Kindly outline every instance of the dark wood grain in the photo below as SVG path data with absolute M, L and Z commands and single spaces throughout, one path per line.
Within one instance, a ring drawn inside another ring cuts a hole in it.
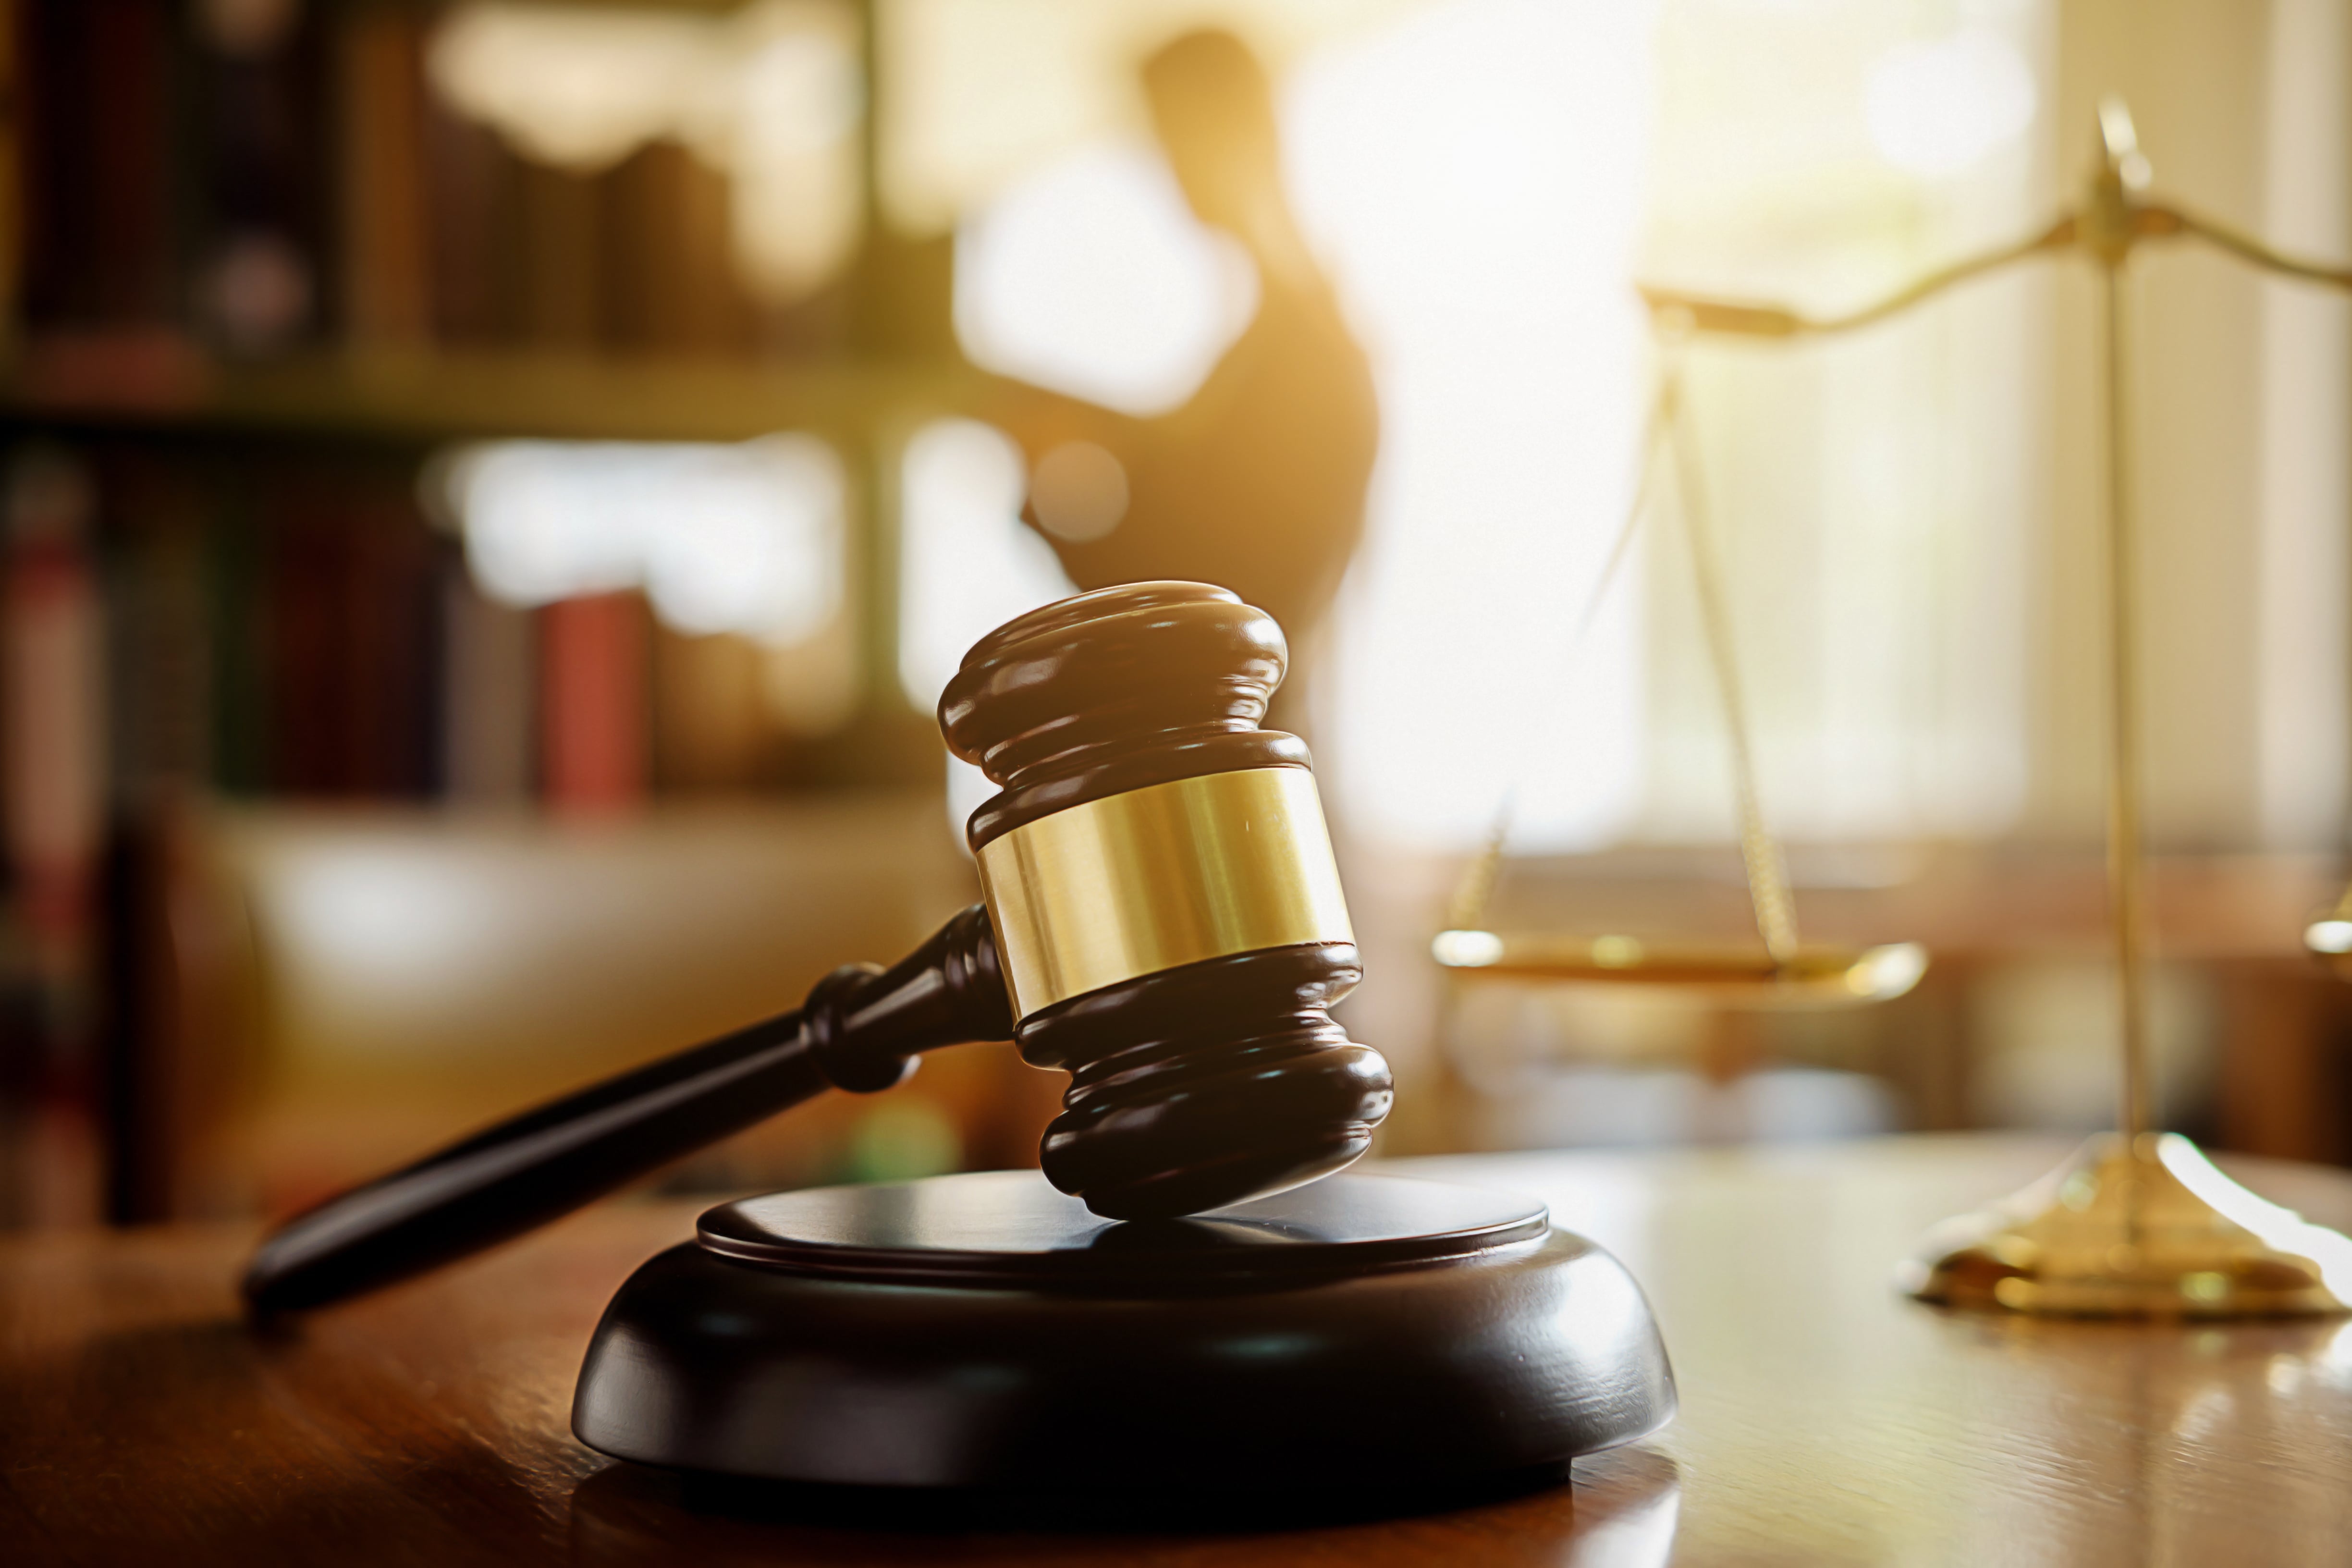
M 2352 1324 L 2330 1321 L 2189 1328 L 1997 1321 L 1942 1314 L 1894 1296 L 1887 1269 L 1925 1224 L 2019 1184 L 2060 1152 L 2053 1144 L 1999 1139 L 1926 1139 L 1786 1152 L 1507 1157 L 1413 1163 L 1416 1171 L 1533 1192 L 1634 1268 L 1655 1304 L 1682 1382 L 1683 1415 L 1657 1439 L 1578 1467 L 1574 1486 L 1465 1505 L 1401 1495 L 1396 1517 L 1264 1529 L 1215 1520 L 1112 1535 L 1099 1520 L 976 1519 L 912 1504 L 850 1509 L 823 1499 L 709 1493 L 589 1454 L 564 1428 L 572 1383 L 598 1310 L 632 1266 L 689 1232 L 688 1207 L 607 1205 L 460 1268 L 320 1313 L 280 1336 L 257 1336 L 236 1317 L 234 1281 L 250 1231 L 191 1229 L 16 1239 L 0 1246 L 0 1537 L 10 1561 L 79 1563 L 1079 1563 L 1141 1564 L 1695 1563 L 2291 1563 L 2338 1561 L 2352 1532 Z M 2352 1221 L 2352 1174 L 2252 1162 L 2233 1168 L 2259 1190 L 2336 1224 Z

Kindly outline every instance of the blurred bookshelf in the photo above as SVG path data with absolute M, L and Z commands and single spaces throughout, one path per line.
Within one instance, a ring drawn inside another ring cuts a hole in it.
M 693 0 L 524 7 L 379 0 L 0 0 L 0 459 L 5 459 L 5 604 L 0 610 L 7 910 L 0 926 L 0 1225 L 154 1217 L 221 1206 L 184 1175 L 210 1160 L 191 1107 L 236 1100 L 220 1082 L 282 1076 L 285 1042 L 223 1046 L 216 994 L 252 983 L 249 963 L 213 973 L 188 917 L 226 840 L 326 814 L 569 824 L 661 842 L 660 815 L 744 809 L 751 837 L 836 820 L 842 792 L 936 792 L 941 775 L 936 731 L 898 679 L 898 461 L 909 433 L 985 395 L 953 343 L 950 241 L 904 239 L 878 222 L 873 191 L 871 7 Z M 436 479 L 456 454 L 515 442 L 752 449 L 782 438 L 823 447 L 838 474 L 827 609 L 785 638 L 672 622 L 649 579 L 521 600 L 484 580 L 467 520 Z M 616 16 L 720 60 L 784 47 L 823 111 L 782 133 L 800 163 L 774 168 L 680 114 L 584 156 L 534 140 L 528 26 L 573 27 L 591 48 Z M 968 1072 L 944 1111 L 967 1147 L 1018 1147 L 986 1085 Z M 773 963 L 799 984 L 848 954 L 789 949 Z M 908 834 L 908 816 L 820 832 Z M 836 1115 L 835 1145 L 873 1142 Z M 851 1167 L 818 1155 L 794 1179 Z

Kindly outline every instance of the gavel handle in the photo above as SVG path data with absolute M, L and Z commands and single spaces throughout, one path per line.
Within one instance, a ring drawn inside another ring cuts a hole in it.
M 888 973 L 866 965 L 836 970 L 815 986 L 802 1007 L 612 1078 L 511 1119 L 298 1215 L 267 1239 L 249 1264 L 242 1287 L 252 1311 L 266 1314 L 313 1308 L 411 1276 L 506 1240 L 830 1088 L 871 1091 L 900 1082 L 912 1068 L 911 1054 L 947 1044 L 1009 1037 L 1013 1021 L 983 906 L 972 905 Z

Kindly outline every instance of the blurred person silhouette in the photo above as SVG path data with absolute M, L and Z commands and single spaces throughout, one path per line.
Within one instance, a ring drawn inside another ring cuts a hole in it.
M 1234 35 L 1204 29 L 1181 36 L 1150 56 L 1140 71 L 1156 136 L 1194 216 L 1241 244 L 1256 269 L 1260 295 L 1255 316 L 1186 404 L 1163 416 L 1137 418 L 1024 388 L 996 413 L 1024 447 L 1033 471 L 1026 518 L 1052 545 L 1070 578 L 1083 590 L 1150 578 L 1218 583 L 1276 617 L 1291 643 L 1293 673 L 1276 698 L 1276 727 L 1300 729 L 1306 680 L 1329 606 L 1362 531 L 1365 497 L 1377 447 L 1379 417 L 1371 370 L 1298 228 L 1285 194 L 1274 88 L 1262 64 Z

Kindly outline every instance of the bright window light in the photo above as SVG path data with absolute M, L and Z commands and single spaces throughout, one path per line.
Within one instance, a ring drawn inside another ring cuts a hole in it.
M 917 432 L 905 449 L 903 468 L 899 673 L 908 698 L 920 709 L 932 709 L 971 647 L 1004 621 L 1076 592 L 1047 544 L 1019 520 L 1026 487 L 1021 451 L 1002 431 L 974 420 L 938 420 Z
M 1169 411 L 1189 399 L 1255 312 L 1257 286 L 1254 267 L 1236 242 L 1195 222 L 1164 163 L 1142 144 L 1098 142 L 1070 153 L 1014 185 L 958 230 L 955 317 L 959 338 L 975 363 L 1041 386 L 1140 416 Z
M 1644 348 L 1640 311 L 1629 287 L 1643 202 L 1653 18 L 1646 5 L 1580 6 L 1471 0 L 1414 13 L 1401 24 L 1316 54 L 1288 80 L 1283 117 L 1294 196 L 1373 359 L 1381 395 L 1382 445 L 1363 548 L 1340 609 L 1331 728 L 1316 738 L 1335 795 L 1357 823 L 1394 839 L 1444 845 L 1475 843 L 1509 781 L 1521 781 L 1517 842 L 1526 847 L 1588 847 L 1619 833 L 1637 805 L 1642 736 L 1639 573 L 1628 575 L 1564 683 L 1555 679 L 1578 597 L 1594 579 L 1630 500 Z
M 782 647 L 814 636 L 832 619 L 843 598 L 844 478 L 833 448 L 809 435 L 783 435 L 736 445 L 507 441 L 462 447 L 433 468 L 443 508 L 462 525 L 471 573 L 486 595 L 512 605 L 530 606 L 589 594 L 643 588 L 664 624 L 690 635 L 734 632 Z
M 865 108 L 854 18 L 840 5 L 798 0 L 772 0 L 711 25 L 721 31 L 707 90 L 677 107 L 684 139 L 709 163 L 730 174 L 732 243 L 745 280 L 766 297 L 787 303 L 825 281 L 847 261 L 858 240 L 864 208 L 856 132 Z
M 672 129 L 679 104 L 691 98 L 708 68 L 709 23 L 701 17 L 647 9 L 593 9 L 488 0 L 457 7 L 435 30 L 427 52 L 428 77 L 445 100 L 499 132 L 526 155 L 543 163 L 586 171 L 610 166 Z
M 2032 70 L 2011 45 L 1989 34 L 1969 31 L 1940 39 L 1906 43 L 1888 51 L 1871 70 L 1866 89 L 1866 116 L 1873 144 L 1890 163 L 1909 173 L 1937 177 L 1963 172 L 2021 136 L 2035 118 L 2037 97 Z
M 857 128 L 864 111 L 856 17 L 839 0 L 761 0 L 722 16 L 698 16 L 671 9 L 475 0 L 452 8 L 434 30 L 427 52 L 427 75 L 441 98 L 534 161 L 586 174 L 608 168 L 657 140 L 677 141 L 731 178 L 733 244 L 741 276 L 755 291 L 780 303 L 797 300 L 837 271 L 856 246 L 861 221 Z
M 916 707 L 930 710 L 972 645 L 1007 620 L 1076 592 L 1049 546 L 1019 520 L 1025 487 L 1023 456 L 1012 439 L 990 426 L 967 419 L 938 420 L 917 432 L 904 451 L 898 669 L 903 689 Z M 950 808 L 958 824 L 993 789 L 975 768 L 950 759 Z

